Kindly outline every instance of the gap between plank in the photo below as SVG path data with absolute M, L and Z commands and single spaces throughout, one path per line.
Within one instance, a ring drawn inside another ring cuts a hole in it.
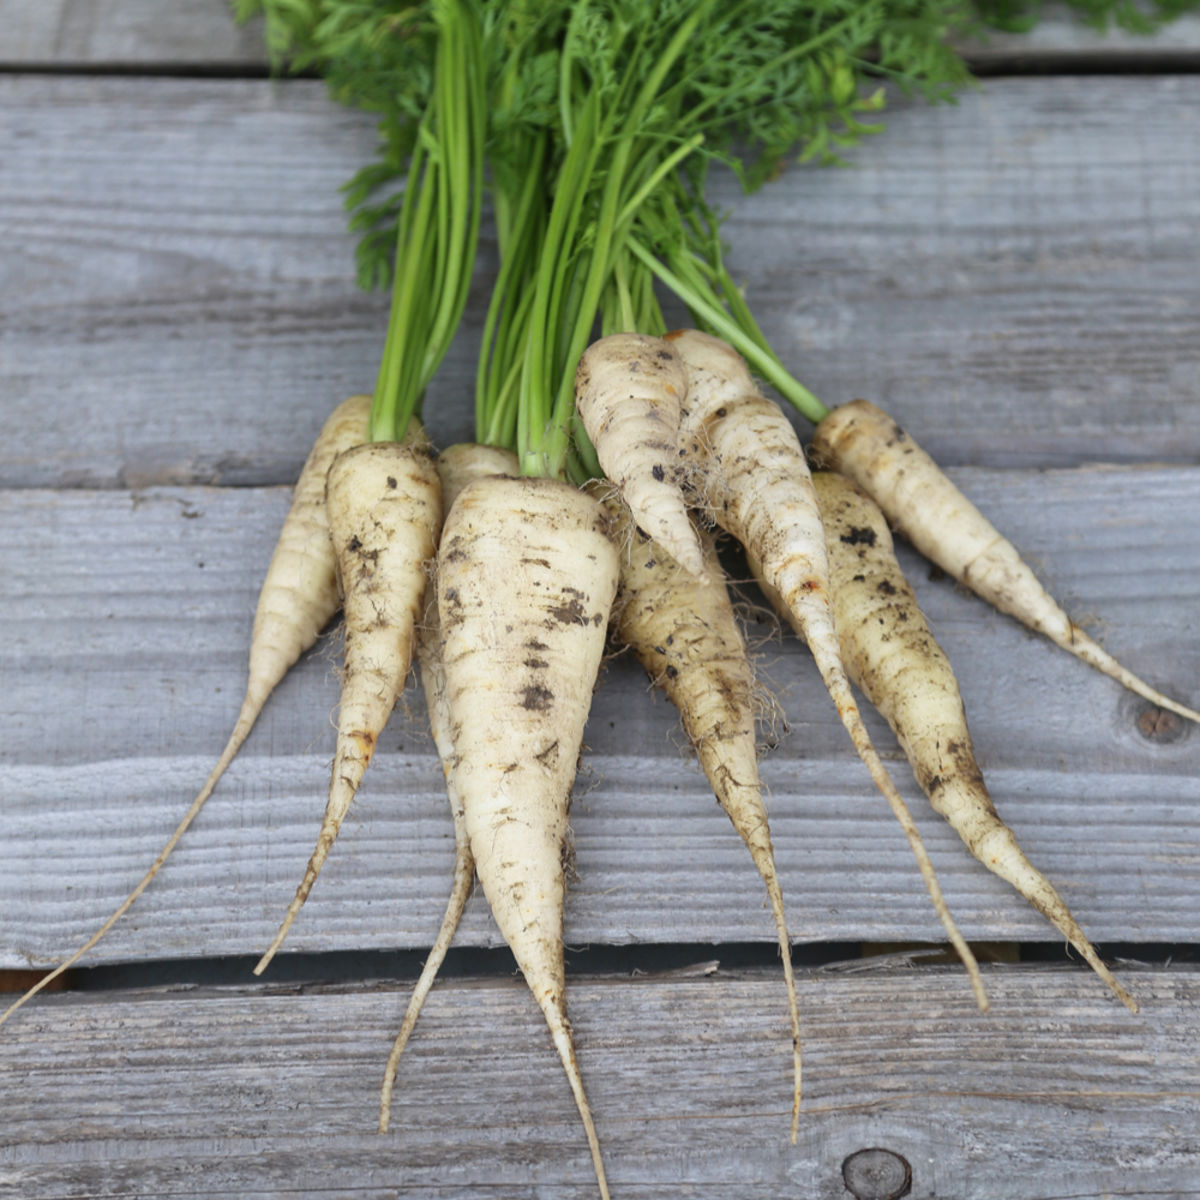
M 672 943 L 568 948 L 566 957 L 568 977 L 609 978 L 770 971 L 779 968 L 778 948 L 774 943 L 736 943 L 714 944 Z M 62 991 L 110 991 L 156 987 L 252 985 L 255 955 L 149 961 L 78 968 L 65 975 Z M 420 974 L 427 950 L 345 951 L 310 954 L 283 954 L 275 960 L 262 985 L 316 985 L 358 982 L 412 982 Z M 948 966 L 955 962 L 948 947 L 938 944 L 868 944 L 853 942 L 823 942 L 793 945 L 793 962 L 797 969 L 849 972 Z M 1130 965 L 1161 967 L 1200 963 L 1200 943 L 1107 943 L 1097 947 L 1100 956 L 1119 970 Z M 1087 968 L 1062 942 L 973 943 L 980 962 Z M 517 974 L 516 962 L 507 948 L 459 947 L 449 951 L 439 978 L 497 978 Z M 41 977 L 38 971 L 0 971 L 0 993 L 23 991 Z

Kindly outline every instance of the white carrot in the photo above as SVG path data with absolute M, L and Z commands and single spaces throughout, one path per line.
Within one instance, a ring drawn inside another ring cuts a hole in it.
M 679 429 L 687 375 L 677 354 L 664 339 L 633 333 L 618 333 L 594 342 L 580 359 L 575 380 L 576 407 L 607 477 L 616 485 L 639 526 L 667 550 L 678 563 L 694 575 L 703 577 L 705 565 L 702 549 L 690 522 L 682 489 Z
M 414 420 L 403 443 L 367 443 L 339 455 L 328 472 L 326 510 L 342 589 L 346 628 L 345 655 L 336 747 L 328 803 L 315 850 L 275 939 L 254 969 L 260 975 L 279 948 L 319 874 L 411 667 L 413 637 L 441 524 L 440 486 L 423 431 Z
M 366 439 L 371 398 L 356 394 L 342 403 L 326 421 L 301 471 L 258 600 L 251 636 L 246 692 L 231 735 L 209 777 L 143 878 L 117 909 L 83 945 L 0 1015 L 0 1024 L 96 945 L 147 888 L 198 814 L 248 736 L 271 693 L 302 654 L 311 647 L 339 607 L 335 559 L 325 515 L 325 478 L 335 456 Z
M 583 1122 L 602 1196 L 608 1195 L 597 1137 L 583 1087 L 566 1010 L 563 947 L 564 864 L 569 854 L 567 807 L 617 582 L 618 564 L 608 516 L 596 500 L 556 480 L 491 478 L 475 481 L 460 494 L 450 514 L 439 549 L 437 585 L 453 757 L 449 785 L 461 801 L 472 854 L 490 908 L 547 1021 Z
M 711 535 L 698 534 L 704 552 L 706 583 L 685 571 L 633 521 L 628 509 L 615 498 L 608 505 L 618 520 L 622 538 L 621 577 L 612 623 L 617 640 L 630 647 L 653 681 L 678 708 L 685 733 L 720 804 L 743 839 L 766 886 L 780 945 L 792 1030 L 793 1058 L 793 1095 L 791 1141 L 797 1141 L 801 1093 L 801 1051 L 800 1024 L 786 920 L 757 763 L 753 675 Z
M 686 449 L 698 465 L 701 491 L 698 500 L 715 521 L 742 542 L 794 617 L 856 750 L 905 833 L 939 918 L 969 973 L 979 1008 L 986 1009 L 987 1001 L 974 955 L 958 930 L 946 906 L 932 866 L 910 813 L 872 747 L 845 675 L 833 623 L 824 535 L 810 475 L 796 433 L 780 409 L 759 393 L 742 358 L 726 344 L 706 334 L 687 330 L 667 335 L 688 369 L 688 388 L 682 428 Z
M 450 736 L 451 721 L 442 660 L 442 634 L 435 587 L 427 588 L 424 612 L 416 636 L 416 657 L 428 711 L 431 731 L 446 779 L 455 837 L 455 866 L 451 892 L 439 931 L 412 993 L 403 1021 L 388 1058 L 381 1090 L 379 1132 L 388 1131 L 391 1097 L 399 1061 L 458 927 L 474 882 L 475 866 L 466 831 L 462 801 L 450 782 L 450 773 L 455 751 Z M 511 451 L 473 443 L 450 446 L 436 460 L 444 509 L 448 513 L 458 495 L 472 480 L 490 475 L 517 475 L 517 458 Z
M 877 407 L 861 399 L 832 410 L 817 426 L 811 445 L 816 458 L 824 465 L 852 479 L 872 497 L 890 521 L 921 553 L 1004 613 L 1015 618 L 1152 703 L 1198 723 L 1200 712 L 1163 695 L 1126 669 L 1074 623 L 1046 591 L 1011 543 L 1004 538 L 901 427 Z
M 829 551 L 835 618 L 843 659 L 849 676 L 889 722 L 932 806 L 961 837 L 976 859 L 1014 887 L 1060 931 L 1128 1008 L 1136 1012 L 1137 1004 L 1108 970 L 1049 880 L 1032 865 L 995 809 L 975 757 L 961 697 L 950 663 L 931 632 L 894 554 L 892 539 L 884 513 L 854 483 L 835 473 L 819 472 L 814 475 Z

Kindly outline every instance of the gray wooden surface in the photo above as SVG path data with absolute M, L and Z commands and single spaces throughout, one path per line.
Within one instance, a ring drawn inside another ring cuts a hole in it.
M 25 66 L 214 69 L 258 68 L 265 62 L 259 20 L 239 27 L 229 19 L 229 0 L 36 0 L 0 0 L 0 63 Z M 1040 6 L 1044 18 L 1030 34 L 993 33 L 966 43 L 973 60 L 985 64 L 1016 59 L 1032 64 L 1105 60 L 1160 61 L 1165 55 L 1188 54 L 1200 47 L 1200 20 L 1188 15 L 1150 36 L 1131 37 L 1114 28 L 1098 30 L 1051 2 Z
M 336 188 L 371 149 L 371 120 L 331 107 L 318 82 L 268 82 L 255 30 L 236 31 L 219 2 L 0 3 L 0 453 L 0 970 L 50 965 L 84 938 L 140 877 L 220 750 L 240 697 L 252 605 L 295 472 L 318 425 L 339 397 L 371 385 L 386 304 L 356 291 Z M 988 968 L 994 1012 L 979 1017 L 957 969 L 801 970 L 808 1102 L 798 1148 L 786 1145 L 787 1020 L 776 972 L 628 979 L 657 951 L 702 962 L 775 937 L 751 863 L 681 748 L 672 713 L 624 658 L 606 665 L 573 811 L 579 876 L 568 901 L 568 941 L 609 950 L 616 974 L 572 980 L 571 1004 L 615 1196 L 846 1196 L 840 1165 L 856 1149 L 887 1146 L 909 1160 L 915 1197 L 1196 1195 L 1200 1040 L 1194 967 L 1162 967 L 1200 944 L 1200 731 L 1182 727 L 1146 737 L 1142 703 L 946 584 L 905 551 L 922 602 L 959 672 L 979 752 L 1001 810 L 1095 938 L 1160 965 L 1118 967 L 1145 1007 L 1131 1019 L 1086 971 L 1025 963 Z M 1161 68 L 1196 60 L 1194 19 L 1146 43 L 1096 39 L 1055 18 L 1026 43 L 998 39 L 976 56 L 1027 54 L 1050 75 L 1003 76 L 937 111 L 903 101 L 846 170 L 797 169 L 748 200 L 723 183 L 732 264 L 785 359 L 830 402 L 864 394 L 889 406 L 1028 554 L 1052 588 L 1117 654 L 1163 689 L 1200 704 L 1200 79 Z M 0 1196 L 345 1195 L 570 1197 L 595 1194 L 578 1124 L 536 1011 L 518 979 L 448 979 L 436 987 L 400 1078 L 395 1138 L 372 1135 L 376 1081 L 409 985 L 364 986 L 353 969 L 334 987 L 86 992 L 42 999 L 0 1031 Z M 331 753 L 337 635 L 331 634 L 282 687 L 225 782 L 158 882 L 91 958 L 96 964 L 187 963 L 258 953 L 272 934 L 314 840 Z M 803 650 L 751 616 L 761 671 L 784 711 L 763 762 L 782 883 L 797 945 L 941 940 L 903 841 L 851 755 Z M 447 890 L 453 840 L 419 702 L 411 692 L 287 948 L 313 955 L 428 946 Z M 968 937 L 1000 943 L 1056 942 L 1036 915 L 974 862 L 926 808 L 880 721 L 872 720 Z M 442 443 L 468 436 L 472 344 L 494 260 L 486 246 L 464 335 L 430 394 L 430 426 Z M 1065 59 L 1141 64 L 1135 76 L 1055 75 Z M 495 929 L 476 895 L 459 944 L 494 946 Z
M 1200 77 L 995 79 L 951 108 L 898 103 L 887 133 L 867 143 L 846 170 L 795 169 L 777 185 L 743 200 L 726 179 L 716 200 L 735 212 L 727 227 L 731 263 L 783 359 L 829 404 L 867 394 L 920 432 L 930 451 L 947 464 L 1066 466 L 1094 460 L 1196 462 L 1200 457 L 1200 287 Z M 329 106 L 316 82 L 0 75 L 0 392 L 5 396 L 8 436 L 0 447 L 0 485 L 125 487 L 194 482 L 241 485 L 291 482 L 324 415 L 344 394 L 372 387 L 386 309 L 383 298 L 357 292 L 336 189 L 369 154 L 374 138 L 371 120 Z M 487 246 L 459 346 L 428 393 L 429 425 L 442 442 L 469 437 L 472 357 L 494 260 Z
M 1 835 L 25 849 L 0 880 L 0 966 L 47 965 L 85 936 L 136 882 L 199 786 L 237 713 L 253 599 L 286 503 L 286 489 L 189 489 L 138 491 L 7 491 L 0 506 L 0 540 L 6 560 L 0 742 L 9 748 Z M 1200 920 L 1182 899 L 1200 892 L 1200 730 L 1163 742 L 1146 739 L 1135 722 L 1145 706 L 1113 683 L 924 571 L 907 555 L 921 600 L 959 671 L 981 755 L 998 803 L 1098 940 L 1196 941 Z M 622 658 L 609 663 L 597 694 L 574 816 L 579 880 L 572 892 L 567 936 L 574 942 L 705 942 L 773 937 L 750 859 L 681 749 L 674 710 L 651 694 L 640 667 Z M 228 778 L 156 886 L 92 957 L 96 961 L 256 953 L 266 944 L 313 846 L 333 746 L 337 639 L 332 635 L 282 687 Z M 1200 475 L 1190 468 L 1111 467 L 1037 473 L 958 469 L 956 476 L 1019 542 L 1078 613 L 1092 613 L 1107 644 L 1168 691 L 1200 702 L 1200 640 L 1176 635 L 1193 610 L 1200 573 L 1200 526 L 1179 517 L 1200 507 Z M 802 647 L 761 624 L 760 669 L 790 723 L 764 761 L 779 866 L 797 940 L 936 938 L 940 935 L 901 834 L 869 786 Z M 333 857 L 288 941 L 293 950 L 427 945 L 437 927 L 454 853 L 442 784 L 415 687 L 394 720 Z M 885 726 L 871 725 L 920 817 L 956 913 L 972 937 L 1051 939 L 1040 919 L 978 865 L 928 811 Z M 479 895 L 459 941 L 492 945 L 496 934 Z M 1090 822 L 1074 829 L 1081 800 Z
M 256 20 L 239 27 L 231 18 L 232 4 L 227 0 L 35 0 L 0 0 L 0 63 L 32 67 L 56 66 L 83 69 L 122 67 L 129 69 L 198 68 L 261 68 L 265 61 L 261 22 Z
M 1126 973 L 1147 1011 L 1136 1019 L 1070 972 L 988 971 L 995 1011 L 981 1018 L 957 972 L 929 969 L 801 972 L 799 985 L 806 1029 L 806 1111 L 797 1145 L 789 1146 L 790 1038 L 779 978 L 711 975 L 576 982 L 570 998 L 581 1058 L 614 1197 L 845 1200 L 841 1164 L 859 1149 L 884 1148 L 909 1162 L 915 1196 L 1028 1200 L 1034 1196 L 1193 1197 L 1200 1193 L 1195 1021 L 1200 982 L 1193 968 Z M 596 1195 L 588 1156 L 557 1061 L 520 980 L 489 980 L 435 989 L 399 1072 L 390 1134 L 376 1135 L 380 1068 L 405 999 L 404 989 L 170 992 L 60 998 L 33 1016 L 6 1055 L 21 1101 L 6 1117 L 0 1155 L 0 1194 L 16 1197 L 219 1196 L 579 1199 Z

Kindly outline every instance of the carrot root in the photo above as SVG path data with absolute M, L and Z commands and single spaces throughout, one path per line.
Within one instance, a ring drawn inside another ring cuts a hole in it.
M 259 595 L 251 636 L 246 692 L 229 739 L 201 789 L 145 875 L 118 908 L 87 941 L 0 1014 L 0 1026 L 21 1007 L 82 958 L 109 932 L 151 883 L 203 807 L 249 735 L 271 693 L 302 654 L 309 649 L 339 608 L 335 562 L 324 511 L 325 478 L 336 455 L 366 439 L 370 397 L 356 394 L 341 403 L 326 421 L 301 471 Z
M 666 340 L 635 333 L 618 333 L 594 342 L 580 359 L 575 379 L 576 407 L 606 475 L 616 485 L 638 525 L 667 550 L 682 568 L 698 578 L 705 579 L 705 557 L 687 512 L 678 451 L 681 407 L 687 384 L 684 366 Z
M 877 407 L 864 400 L 855 400 L 832 411 L 815 429 L 812 448 L 820 463 L 850 478 L 872 498 L 889 520 L 920 552 L 982 598 L 1150 702 L 1193 722 L 1200 722 L 1200 712 L 1168 697 L 1125 668 L 1073 623 L 1032 572 L 1009 540 L 1005 539 L 902 428 Z
M 455 754 L 451 731 L 452 718 L 448 701 L 442 653 L 442 631 L 435 587 L 427 589 L 424 615 L 417 632 L 416 655 L 432 733 L 446 779 L 455 835 L 456 857 L 452 889 L 437 937 L 412 993 L 403 1021 L 387 1060 L 380 1098 L 379 1133 L 388 1132 L 391 1098 L 399 1062 L 414 1029 L 424 1003 L 451 944 L 472 889 L 476 871 L 465 826 L 462 801 L 449 782 Z M 498 474 L 516 475 L 519 467 L 514 453 L 485 445 L 462 444 L 449 447 L 438 456 L 437 465 L 444 510 L 449 512 L 462 489 L 475 479 Z
M 411 995 L 400 1029 L 397 1034 L 387 1060 L 380 1096 L 380 1112 L 378 1130 L 381 1135 L 389 1130 L 391 1099 L 400 1059 L 415 1027 L 424 1003 L 450 947 L 473 886 L 476 865 L 465 844 L 458 847 L 452 889 L 438 934 Z
M 819 510 L 809 471 L 794 430 L 781 410 L 759 393 L 741 356 L 720 340 L 690 329 L 667 335 L 688 369 L 688 388 L 682 429 L 686 451 L 697 462 L 701 503 L 714 520 L 738 539 L 782 600 L 809 647 L 820 674 L 856 750 L 906 836 L 938 917 L 965 967 L 979 1008 L 986 1011 L 988 1003 L 976 959 L 950 914 L 931 863 L 909 811 L 874 750 L 845 676 L 833 623 L 827 557 Z
M 894 555 L 891 535 L 884 514 L 851 480 L 820 471 L 813 476 L 824 521 L 839 644 L 848 675 L 887 720 L 910 761 L 915 776 L 934 808 L 958 833 L 975 858 L 1005 880 L 1056 926 L 1128 1008 L 1136 1012 L 1136 1002 L 1115 980 L 1050 882 L 1032 865 L 996 811 L 975 757 L 960 693 L 949 661 L 935 639 Z
M 745 844 L 766 887 L 780 947 L 791 1023 L 793 1054 L 792 1141 L 797 1139 L 802 1090 L 801 1035 L 789 936 L 757 764 L 754 680 L 711 535 L 696 531 L 704 555 L 705 579 L 685 571 L 639 527 L 620 498 L 606 502 L 621 532 L 623 570 L 612 622 L 617 640 L 630 647 L 656 685 L 662 688 L 680 713 L 682 725 L 718 801 Z
M 427 582 L 426 565 L 432 559 L 441 523 L 441 489 L 422 432 L 415 424 L 405 443 L 370 443 L 341 454 L 329 470 L 326 505 L 343 591 L 346 622 L 345 667 L 339 716 L 337 749 L 332 770 L 329 798 L 315 848 L 277 934 L 253 971 L 261 975 L 281 945 L 324 864 L 408 674 L 413 655 L 413 633 Z
M 495 919 L 549 1025 L 582 1119 L 602 1195 L 608 1195 L 596 1134 L 580 1076 L 566 1015 L 563 943 L 564 862 L 570 852 L 567 807 L 617 581 L 618 565 L 609 519 L 597 502 L 571 486 L 550 479 L 493 477 L 474 481 L 459 496 L 449 514 L 439 550 L 437 592 L 443 631 L 443 653 L 454 753 L 449 785 L 460 799 L 478 875 Z

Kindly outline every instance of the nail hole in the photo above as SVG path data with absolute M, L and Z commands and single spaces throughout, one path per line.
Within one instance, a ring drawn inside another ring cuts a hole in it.
M 842 1164 L 842 1173 L 845 1187 L 856 1200 L 899 1200 L 910 1193 L 912 1185 L 911 1167 L 903 1157 L 889 1150 L 881 1148 L 866 1148 L 849 1155 Z

